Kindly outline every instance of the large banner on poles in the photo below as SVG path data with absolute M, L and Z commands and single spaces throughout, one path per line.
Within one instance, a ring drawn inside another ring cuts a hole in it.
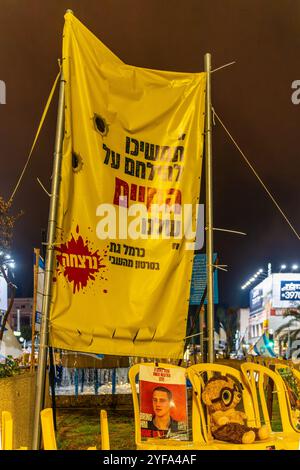
M 196 217 L 199 198 L 202 160 L 206 77 L 205 73 L 181 73 L 152 70 L 126 65 L 106 47 L 69 12 L 65 17 L 62 66 L 65 82 L 65 136 L 55 249 L 56 257 L 56 271 L 53 278 L 52 299 L 50 317 L 50 341 L 52 346 L 72 350 L 109 354 L 152 357 L 182 357 L 189 299 Z

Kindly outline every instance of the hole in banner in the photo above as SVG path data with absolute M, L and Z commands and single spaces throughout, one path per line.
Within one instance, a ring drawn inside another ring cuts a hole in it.
M 103 117 L 95 113 L 93 119 L 95 128 L 102 136 L 106 136 L 108 132 L 108 125 Z

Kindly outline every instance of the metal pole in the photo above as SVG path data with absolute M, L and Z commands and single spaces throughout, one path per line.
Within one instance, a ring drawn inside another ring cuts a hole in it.
M 214 306 L 213 283 L 213 198 L 212 189 L 213 185 L 212 176 L 212 120 L 211 97 L 211 54 L 206 52 L 204 59 L 204 67 L 207 75 L 206 96 L 205 119 L 205 147 L 206 169 L 206 240 L 207 274 L 207 316 L 208 350 L 208 362 L 214 362 Z
M 116 368 L 113 368 L 112 373 L 112 394 L 115 395 L 116 393 Z
M 94 391 L 95 395 L 98 395 L 99 382 L 98 381 L 98 370 L 96 367 L 94 370 Z
M 81 393 L 83 393 L 84 389 L 85 375 L 85 371 L 83 367 L 81 370 Z
M 200 310 L 199 319 L 200 341 L 200 350 L 201 362 L 204 362 L 204 323 L 205 309 L 204 305 L 202 305 Z
M 49 347 L 50 371 L 49 369 L 49 379 L 51 390 L 52 408 L 53 412 L 53 416 L 54 430 L 57 431 L 56 409 L 56 405 L 55 384 L 56 375 L 55 366 L 55 362 L 54 351 L 52 347 Z
M 35 248 L 34 249 L 35 260 L 34 271 L 34 289 L 33 296 L 32 317 L 32 337 L 31 358 L 31 372 L 34 372 L 35 368 L 35 346 L 36 330 L 35 332 L 36 324 L 36 316 L 37 294 L 38 280 L 39 264 L 40 250 Z
M 48 326 L 52 283 L 54 260 L 54 246 L 56 231 L 56 222 L 61 174 L 61 166 L 64 130 L 64 94 L 65 84 L 63 74 L 61 71 L 59 94 L 54 157 L 49 214 L 46 259 L 44 286 L 44 295 L 42 313 L 40 336 L 39 354 L 37 376 L 35 402 L 35 410 L 33 428 L 33 440 L 32 447 L 34 451 L 40 448 L 41 435 L 40 418 L 40 412 L 44 405 L 45 380 L 47 360 L 48 332 Z
M 75 392 L 75 396 L 77 400 L 79 393 L 79 370 L 77 367 L 74 372 L 74 380 Z

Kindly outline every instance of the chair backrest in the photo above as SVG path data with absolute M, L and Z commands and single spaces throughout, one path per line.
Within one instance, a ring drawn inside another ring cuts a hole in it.
M 290 363 L 286 361 L 285 363 L 282 362 L 275 364 L 274 371 L 279 375 L 282 380 L 284 384 L 285 390 L 285 394 L 289 412 L 290 419 L 294 428 L 300 433 L 300 372 L 290 365 Z
M 253 356 L 249 354 L 249 355 L 246 356 L 246 361 L 249 362 L 254 362 L 254 356 Z
M 106 410 L 101 410 L 100 414 L 100 418 L 101 438 L 101 449 L 104 450 L 110 450 L 110 443 L 109 436 L 108 421 L 107 414 Z
M 233 378 L 233 380 L 237 381 L 240 387 L 242 395 L 242 402 L 247 418 L 247 422 L 248 426 L 255 426 L 256 422 L 255 415 L 255 411 L 252 397 L 248 386 L 244 383 L 242 374 L 239 370 L 221 364 L 211 363 L 206 364 L 199 364 L 191 366 L 187 369 L 188 375 L 193 387 L 193 429 L 196 433 L 200 433 L 203 435 L 206 442 L 210 441 L 212 439 L 210 418 L 209 413 L 201 398 L 203 390 L 208 380 L 216 375 L 229 376 Z M 200 430 L 200 423 L 202 423 Z
M 167 363 L 149 363 L 145 362 L 140 364 L 136 364 L 131 367 L 129 371 L 129 379 L 131 386 L 133 400 L 135 423 L 135 439 L 137 447 L 142 441 L 141 432 L 140 406 L 139 395 L 137 391 L 137 378 L 140 372 L 141 366 L 152 367 L 156 367 L 166 369 L 177 369 L 184 372 L 186 375 L 186 370 L 185 368 Z M 202 436 L 196 435 L 193 432 L 193 442 L 205 442 Z
M 11 413 L 6 411 L 2 411 L 2 417 L 1 438 L 1 446 L 2 450 L 13 450 L 13 421 Z
M 253 397 L 257 419 L 257 426 L 261 426 L 260 408 L 261 409 L 264 422 L 271 432 L 272 428 L 271 418 L 267 398 L 266 388 L 270 383 L 269 395 L 272 397 L 275 392 L 277 395 L 279 410 L 283 432 L 294 432 L 295 430 L 290 420 L 288 407 L 286 397 L 286 391 L 284 383 L 280 376 L 268 368 L 259 364 L 251 363 L 245 363 L 240 367 L 244 376 L 244 380 L 248 383 Z
M 41 419 L 42 433 L 43 438 L 44 450 L 57 450 L 57 446 L 54 427 L 53 416 L 53 412 L 52 408 L 48 408 L 43 410 L 42 410 L 40 414 Z

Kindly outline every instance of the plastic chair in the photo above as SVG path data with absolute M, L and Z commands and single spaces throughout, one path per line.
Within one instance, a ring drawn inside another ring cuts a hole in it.
M 2 411 L 2 424 L 1 445 L 1 449 L 4 450 L 14 450 L 13 447 L 13 421 L 11 413 L 6 411 Z M 15 450 L 28 450 L 28 448 L 24 446 L 17 449 Z
M 282 362 L 275 364 L 274 369 L 275 373 L 277 373 L 282 380 L 285 390 L 285 394 L 288 407 L 289 416 L 293 427 L 296 431 L 300 433 L 300 409 L 299 404 L 300 396 L 299 398 L 300 390 L 300 372 L 292 366 L 287 361 L 284 363 Z M 281 370 L 284 370 L 291 374 L 293 379 L 297 382 L 298 387 L 297 394 L 293 390 L 291 384 L 288 383 L 288 377 L 283 376 L 287 374 L 282 374 Z
M 42 410 L 40 414 L 41 418 L 42 431 L 44 447 L 44 450 L 57 450 L 57 446 L 55 434 L 53 416 L 53 411 L 51 407 L 46 409 Z M 101 446 L 102 450 L 110 450 L 110 446 L 108 428 L 107 414 L 105 410 L 101 410 L 100 415 L 101 441 Z M 86 450 L 97 450 L 96 446 L 91 446 Z
M 129 371 L 129 379 L 131 386 L 133 400 L 135 423 L 135 441 L 137 450 L 195 450 L 193 449 L 202 450 L 215 450 L 215 447 L 207 445 L 202 435 L 199 427 L 194 429 L 193 430 L 193 437 L 192 441 L 182 441 L 174 439 L 164 438 L 165 439 L 155 438 L 146 438 L 142 441 L 140 423 L 140 407 L 138 395 L 136 387 L 136 379 L 140 371 L 140 366 L 159 367 L 168 369 L 175 368 L 187 371 L 184 368 L 170 364 L 160 363 L 143 363 L 141 364 L 137 364 L 132 366 Z
M 101 449 L 104 450 L 110 450 L 110 443 L 109 436 L 108 421 L 107 414 L 106 410 L 101 410 L 100 415 L 100 419 L 101 439 Z
M 41 420 L 42 434 L 43 438 L 44 450 L 57 450 L 57 446 L 54 427 L 53 416 L 53 412 L 52 408 L 48 408 L 43 410 L 42 410 L 40 414 Z
M 210 416 L 206 407 L 202 401 L 201 396 L 207 380 L 217 374 L 231 377 L 239 384 L 242 395 L 242 402 L 247 419 L 247 426 L 252 427 L 260 427 L 256 414 L 256 410 L 254 406 L 254 401 L 251 393 L 251 389 L 243 379 L 243 374 L 239 371 L 230 367 L 219 364 L 197 364 L 188 368 L 188 375 L 193 386 L 193 428 L 198 428 L 202 422 L 202 432 L 206 442 L 210 445 L 214 445 L 218 450 L 253 450 L 286 449 L 283 445 L 281 436 L 272 435 L 268 438 L 264 440 L 256 441 L 251 444 L 236 444 L 215 439 L 212 435 L 211 430 Z M 250 366 L 257 366 L 256 364 L 250 363 L 245 363 Z
M 268 368 L 258 364 L 250 363 L 244 363 L 241 368 L 244 379 L 250 388 L 255 410 L 256 422 L 256 426 L 260 426 L 262 421 L 261 414 L 265 425 L 269 428 L 271 437 L 272 438 L 276 439 L 277 445 L 278 446 L 281 440 L 281 449 L 290 450 L 299 450 L 300 434 L 294 427 L 290 418 L 288 403 L 286 396 L 286 388 L 282 378 L 276 373 Z M 270 382 L 274 386 L 274 390 L 269 390 L 272 395 L 276 393 L 278 401 L 282 430 L 277 432 L 273 431 L 268 406 L 266 395 L 266 384 Z
M 1 446 L 2 450 L 13 450 L 13 421 L 11 413 L 6 411 L 2 411 L 2 424 L 1 431 L 2 429 L 1 436 Z

